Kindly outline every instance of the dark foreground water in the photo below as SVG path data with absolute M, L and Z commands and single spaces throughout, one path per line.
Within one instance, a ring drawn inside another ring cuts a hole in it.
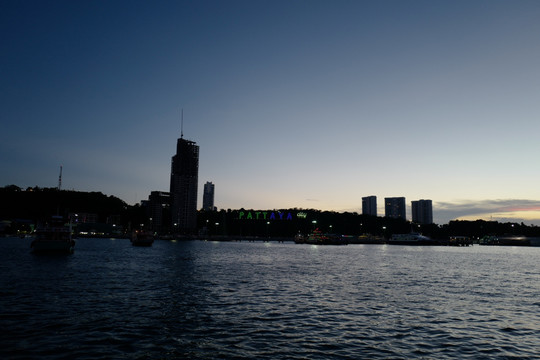
M 540 248 L 490 247 L 475 246 L 467 248 L 352 245 L 339 247 L 268 243 L 234 243 L 157 241 L 149 248 L 132 247 L 128 240 L 98 239 L 79 239 L 74 254 L 65 256 L 31 255 L 28 239 L 3 238 L 0 244 L 0 359 L 356 359 L 360 358 L 425 359 L 489 359 L 534 358 L 540 355 Z

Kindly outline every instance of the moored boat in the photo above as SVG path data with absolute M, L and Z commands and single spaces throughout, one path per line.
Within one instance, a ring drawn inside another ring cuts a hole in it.
M 450 236 L 446 244 L 450 246 L 469 246 L 473 244 L 472 239 L 468 236 Z
M 394 245 L 440 245 L 437 241 L 425 236 L 418 233 L 410 233 L 406 234 L 393 234 L 387 243 Z
M 504 235 L 500 236 L 486 236 L 480 239 L 479 245 L 488 245 L 511 246 L 540 246 L 540 237 L 531 237 L 515 235 Z
M 487 236 L 483 236 L 480 240 L 479 238 L 479 245 L 499 245 L 499 241 L 497 237 L 498 236 L 490 235 L 485 235 Z
M 53 216 L 50 223 L 45 226 L 40 227 L 36 229 L 36 238 L 31 243 L 31 248 L 34 253 L 73 253 L 75 244 L 75 242 L 72 238 L 71 226 L 66 226 L 61 216 Z
M 309 235 L 305 241 L 305 243 L 315 245 L 347 245 L 347 241 L 340 235 L 323 233 L 317 228 Z
M 149 231 L 139 230 L 134 230 L 131 237 L 131 242 L 133 246 L 152 246 L 152 245 L 154 241 L 154 235 L 153 233 Z
M 294 238 L 294 242 L 297 244 L 302 244 L 306 243 L 307 237 L 300 233 L 297 233 Z
M 369 234 L 363 234 L 356 237 L 352 237 L 347 240 L 348 244 L 384 244 L 385 242 L 384 238 L 381 236 L 377 236 Z

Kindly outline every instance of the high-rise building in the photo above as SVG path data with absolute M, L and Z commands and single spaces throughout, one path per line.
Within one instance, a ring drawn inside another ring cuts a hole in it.
M 168 229 L 170 222 L 170 192 L 152 191 L 148 198 L 147 205 L 147 213 L 150 222 L 149 226 L 152 231 L 160 233 L 164 233 Z
M 405 220 L 406 216 L 405 197 L 394 197 L 390 198 L 385 198 L 385 216 L 391 218 L 401 218 Z
M 412 209 L 412 221 L 419 224 L 433 224 L 433 219 L 432 200 L 425 200 L 411 201 Z
M 365 197 L 362 197 L 362 214 L 364 215 L 368 215 L 377 216 L 377 205 L 376 196 L 369 196 Z
M 174 231 L 181 233 L 193 233 L 196 229 L 198 179 L 199 149 L 195 142 L 183 139 L 183 135 L 178 139 L 176 153 L 172 158 L 170 187 L 171 207 L 171 222 Z
M 204 186 L 203 197 L 203 210 L 207 210 L 210 211 L 214 210 L 214 191 L 215 187 L 213 183 L 211 182 L 207 182 Z

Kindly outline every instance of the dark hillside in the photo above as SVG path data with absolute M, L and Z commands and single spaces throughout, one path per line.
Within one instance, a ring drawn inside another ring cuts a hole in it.
M 34 221 L 40 221 L 56 214 L 66 216 L 70 213 L 90 213 L 97 214 L 98 218 L 98 222 L 106 222 L 108 216 L 119 216 L 127 214 L 129 206 L 123 201 L 113 196 L 107 196 L 99 192 L 85 192 L 58 190 L 54 188 L 29 188 L 25 190 L 13 185 L 0 188 L 0 218 L 7 219 L 28 219 Z

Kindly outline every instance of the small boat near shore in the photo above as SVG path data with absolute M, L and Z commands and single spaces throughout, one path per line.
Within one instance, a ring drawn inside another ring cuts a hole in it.
M 359 236 L 347 235 L 330 234 L 322 233 L 319 229 L 315 229 L 310 235 L 306 236 L 300 233 L 294 236 L 294 242 L 297 244 L 303 244 L 326 245 L 337 245 L 360 244 L 384 244 L 385 242 L 384 238 L 380 236 L 375 236 L 368 234 L 364 234 Z
M 154 239 L 154 235 L 153 233 L 149 231 L 139 230 L 134 230 L 131 237 L 131 242 L 133 246 L 144 246 L 148 247 L 153 245 Z
M 299 233 L 295 235 L 294 239 L 293 239 L 296 244 L 305 244 L 308 237 L 300 233 Z
M 377 236 L 369 234 L 363 234 L 356 237 L 348 237 L 347 241 L 349 245 L 350 244 L 383 244 L 385 243 L 385 239 L 381 236 Z
M 421 234 L 417 233 L 410 233 L 406 234 L 393 234 L 386 244 L 393 245 L 439 245 L 439 242 Z
M 36 229 L 36 238 L 31 243 L 31 248 L 34 253 L 73 253 L 75 244 L 75 242 L 72 238 L 71 226 L 66 226 L 61 216 L 53 216 L 50 223 L 45 226 Z
M 455 236 L 455 235 L 449 237 L 448 241 L 444 241 L 445 245 L 452 246 L 469 246 L 473 244 L 471 237 L 467 236 Z
M 348 245 L 347 240 L 340 235 L 323 233 L 317 228 L 305 239 L 305 244 L 320 245 Z

